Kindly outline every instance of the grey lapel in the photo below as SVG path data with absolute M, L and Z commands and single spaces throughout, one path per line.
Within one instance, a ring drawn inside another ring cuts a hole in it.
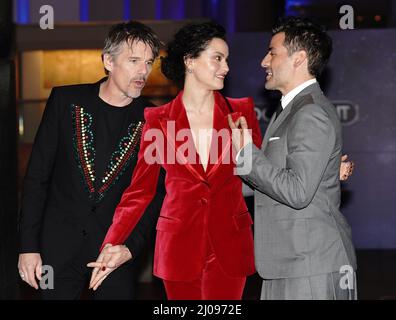
M 270 122 L 265 133 L 262 143 L 261 147 L 262 149 L 264 145 L 264 141 L 265 142 L 268 140 L 269 134 L 270 129 L 273 122 L 274 122 L 276 112 L 275 114 L 275 111 L 271 118 Z
M 276 120 L 274 120 L 275 114 L 272 117 L 265 134 L 263 139 L 262 148 L 268 140 L 272 133 L 276 131 L 276 130 L 284 121 L 290 113 L 293 108 L 299 104 L 304 101 L 304 96 L 309 95 L 315 93 L 322 93 L 321 89 L 318 83 L 314 83 L 304 89 L 298 94 L 296 96 L 285 108 L 280 114 Z

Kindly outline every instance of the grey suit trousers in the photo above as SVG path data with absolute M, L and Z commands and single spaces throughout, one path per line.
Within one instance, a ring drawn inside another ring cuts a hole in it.
M 287 278 L 268 280 L 263 280 L 261 295 L 261 300 L 357 300 L 356 273 L 351 274 L 352 278 L 348 281 L 347 285 L 342 286 L 340 283 L 344 283 L 343 279 L 344 275 L 336 272 L 312 276 L 297 278 Z

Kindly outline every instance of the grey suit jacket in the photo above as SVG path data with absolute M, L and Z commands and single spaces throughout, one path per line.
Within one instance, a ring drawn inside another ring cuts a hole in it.
M 255 258 L 257 271 L 263 279 L 272 279 L 302 277 L 339 271 L 342 266 L 347 265 L 356 270 L 356 259 L 349 225 L 339 210 L 340 200 L 340 187 L 339 174 L 342 140 L 340 123 L 335 108 L 323 94 L 317 83 L 306 88 L 293 99 L 276 120 L 272 118 L 264 138 L 261 150 L 250 144 L 243 149 L 237 161 L 238 170 L 251 161 L 252 167 L 249 173 L 239 171 L 243 179 L 255 189 Z

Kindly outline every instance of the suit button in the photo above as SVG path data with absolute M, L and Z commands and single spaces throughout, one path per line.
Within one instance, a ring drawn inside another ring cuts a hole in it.
M 209 201 L 205 198 L 201 198 L 201 203 L 202 205 L 206 205 L 208 202 Z
M 86 229 L 82 230 L 82 234 L 84 237 L 88 235 L 86 234 L 88 234 L 86 230 L 84 230 Z
M 92 206 L 91 209 L 92 214 L 93 213 L 96 212 L 96 206 Z

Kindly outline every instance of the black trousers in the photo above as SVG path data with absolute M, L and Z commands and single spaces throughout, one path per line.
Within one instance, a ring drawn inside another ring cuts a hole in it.
M 75 300 L 83 298 L 98 300 L 128 300 L 135 299 L 136 277 L 137 272 L 136 268 L 137 262 L 133 260 L 126 263 L 111 273 L 102 283 L 96 291 L 88 290 L 89 282 L 91 277 L 92 269 L 86 266 L 89 262 L 95 261 L 98 255 L 97 249 L 94 249 L 88 238 L 74 256 L 68 262 L 61 265 L 57 265 L 55 260 L 51 261 L 52 259 L 44 254 L 43 257 L 43 264 L 53 267 L 53 289 L 40 289 L 41 297 L 44 300 Z M 58 253 L 62 256 L 62 251 Z

